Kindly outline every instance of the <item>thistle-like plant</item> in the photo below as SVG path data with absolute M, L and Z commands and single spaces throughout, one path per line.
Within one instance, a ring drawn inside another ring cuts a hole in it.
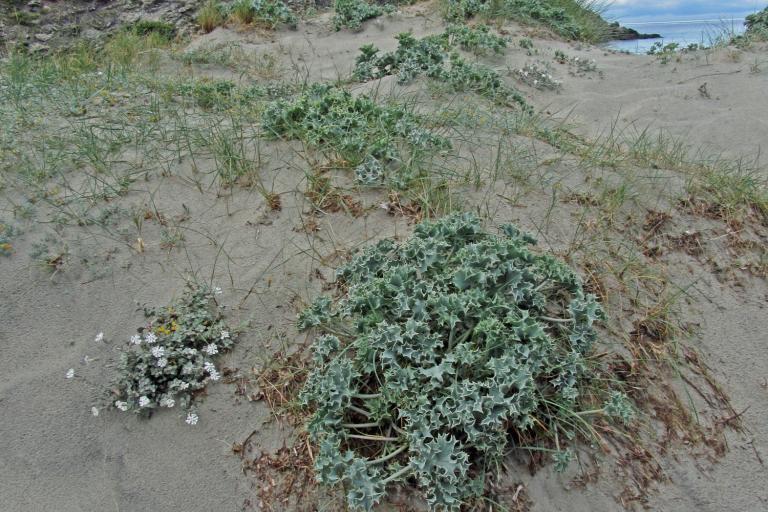
M 214 361 L 218 355 L 233 347 L 234 335 L 223 320 L 221 312 L 214 298 L 214 292 L 207 287 L 191 287 L 179 300 L 164 308 L 144 308 L 145 315 L 149 320 L 148 325 L 132 336 L 126 350 L 120 354 L 117 376 L 112 397 L 115 407 L 121 410 L 144 414 L 161 407 L 179 407 L 189 412 L 188 423 L 196 424 L 197 418 L 193 405 L 194 396 L 207 386 L 208 382 L 221 378 Z
M 580 434 L 588 434 L 590 415 L 612 415 L 629 422 L 632 410 L 624 394 L 608 388 L 604 380 L 594 379 L 593 346 L 597 337 L 594 325 L 604 315 L 594 296 L 585 292 L 578 276 L 555 257 L 531 251 L 532 238 L 507 224 L 499 236 L 484 232 L 476 216 L 458 214 L 416 226 L 413 236 L 401 244 L 386 239 L 360 253 L 336 272 L 344 295 L 336 302 L 322 295 L 299 317 L 299 327 L 318 333 L 313 345 L 314 367 L 300 396 L 301 403 L 313 412 L 306 428 L 319 449 L 315 458 L 316 477 L 325 485 L 345 485 L 350 508 L 369 511 L 394 483 L 419 487 L 432 510 L 454 510 L 483 493 L 485 472 L 518 443 L 551 452 L 561 470 L 573 455 L 566 445 Z
M 522 95 L 515 89 L 506 85 L 496 71 L 482 64 L 468 62 L 457 53 L 450 51 L 453 44 L 461 44 L 460 40 L 446 32 L 442 34 L 416 39 L 411 33 L 402 33 L 395 37 L 399 44 L 395 51 L 382 53 L 374 45 L 367 45 L 360 48 L 361 53 L 356 60 L 356 64 L 353 75 L 358 81 L 366 81 L 390 75 L 397 75 L 399 83 L 408 83 L 422 75 L 447 84 L 453 90 L 459 92 L 473 92 L 504 104 L 516 103 L 525 110 L 531 109 Z
M 462 24 L 451 24 L 446 28 L 445 35 L 452 46 L 457 46 L 466 51 L 470 51 L 476 54 L 483 54 L 488 52 L 497 53 L 502 53 L 507 46 L 507 40 L 491 32 L 488 26 L 482 24 L 473 26 L 469 26 Z
M 768 40 L 768 6 L 761 11 L 748 15 L 745 20 L 746 32 L 747 36 L 762 40 Z
M 359 30 L 363 21 L 381 16 L 383 14 L 393 12 L 393 8 L 388 5 L 383 6 L 369 3 L 364 0 L 336 0 L 334 6 L 335 13 L 333 19 L 333 23 L 334 29 L 338 31 L 345 27 L 354 30 Z
M 449 147 L 449 142 L 422 126 L 421 120 L 406 107 L 398 105 L 379 105 L 367 95 L 354 96 L 344 89 L 324 84 L 316 84 L 309 87 L 301 94 L 289 99 L 278 100 L 268 104 L 262 114 L 261 121 L 265 130 L 271 135 L 303 140 L 309 145 L 322 151 L 330 159 L 356 169 L 355 173 L 361 183 L 368 184 L 382 183 L 387 169 L 402 170 L 404 161 L 419 154 Z
M 592 11 L 587 3 L 571 6 L 574 8 L 569 10 L 561 6 L 562 2 L 553 2 L 546 0 L 445 0 L 445 18 L 450 21 L 461 22 L 476 15 L 491 18 L 503 18 L 542 23 L 562 36 L 574 39 L 590 38 L 592 35 L 589 29 L 589 24 L 608 26 L 607 22 L 602 21 L 598 14 Z

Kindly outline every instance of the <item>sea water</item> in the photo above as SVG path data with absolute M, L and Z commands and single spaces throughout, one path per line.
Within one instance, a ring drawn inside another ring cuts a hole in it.
M 730 37 L 744 33 L 745 28 L 744 24 L 745 18 L 740 16 L 714 19 L 680 19 L 664 21 L 646 21 L 638 22 L 618 20 L 622 25 L 636 30 L 641 33 L 654 34 L 660 34 L 663 38 L 622 41 L 612 41 L 607 45 L 611 48 L 632 53 L 646 53 L 654 43 L 659 42 L 665 45 L 671 43 L 678 43 L 682 48 L 692 44 L 710 46 L 723 39 L 728 40 Z

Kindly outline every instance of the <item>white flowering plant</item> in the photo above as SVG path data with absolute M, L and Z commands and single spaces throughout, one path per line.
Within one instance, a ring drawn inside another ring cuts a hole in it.
M 516 69 L 511 72 L 515 78 L 521 82 L 540 90 L 557 90 L 562 87 L 562 83 L 554 78 L 549 70 L 534 64 L 528 64 L 522 68 Z
M 131 337 L 127 349 L 119 356 L 118 374 L 113 391 L 114 406 L 119 410 L 148 415 L 157 408 L 178 406 L 188 412 L 186 422 L 191 425 L 196 424 L 198 418 L 193 405 L 195 395 L 205 388 L 209 382 L 219 380 L 221 375 L 214 361 L 216 356 L 231 349 L 235 341 L 235 335 L 223 320 L 221 309 L 215 299 L 216 291 L 205 286 L 191 286 L 179 300 L 164 308 L 144 308 L 145 315 L 149 320 L 148 324 Z
M 571 74 L 579 76 L 591 73 L 598 73 L 602 77 L 602 72 L 598 70 L 595 59 L 581 58 L 577 56 L 572 57 L 559 50 L 555 50 L 554 59 L 557 63 L 567 65 L 569 67 Z

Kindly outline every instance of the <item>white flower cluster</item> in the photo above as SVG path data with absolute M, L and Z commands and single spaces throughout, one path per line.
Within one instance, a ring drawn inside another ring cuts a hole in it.
M 560 81 L 555 80 L 552 74 L 546 69 L 538 67 L 536 64 L 528 64 L 524 67 L 513 71 L 513 75 L 520 81 L 526 84 L 534 87 L 538 89 L 543 89 L 556 90 L 560 88 L 562 84 Z
M 186 422 L 192 426 L 198 422 L 197 412 L 192 412 L 194 392 L 202 389 L 211 381 L 220 381 L 221 374 L 212 359 L 231 348 L 234 342 L 229 330 L 222 320 L 213 296 L 218 292 L 205 288 L 197 288 L 188 293 L 180 300 L 166 308 L 146 309 L 147 315 L 151 317 L 151 328 L 131 337 L 127 350 L 122 353 L 118 367 L 117 391 L 113 404 L 117 410 L 144 413 L 155 408 L 171 408 L 178 407 L 187 412 Z M 67 378 L 74 377 L 74 369 L 67 373 Z
M 138 334 L 132 335 L 129 342 L 133 345 L 141 345 L 144 341 L 147 345 L 151 345 L 157 342 L 157 335 L 150 331 L 148 331 L 144 336 L 142 340 L 142 336 Z
M 219 380 L 220 376 L 214 364 L 210 362 L 205 362 L 204 364 L 204 368 L 205 370 L 208 374 L 210 379 L 214 381 L 215 381 Z

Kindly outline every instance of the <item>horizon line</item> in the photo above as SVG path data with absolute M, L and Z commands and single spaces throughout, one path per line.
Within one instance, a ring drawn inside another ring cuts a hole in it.
M 661 25 L 684 24 L 714 23 L 723 22 L 744 21 L 746 17 L 734 17 L 732 18 L 704 19 L 698 20 L 688 20 L 666 21 L 626 21 L 617 19 L 621 24 L 644 25 Z

